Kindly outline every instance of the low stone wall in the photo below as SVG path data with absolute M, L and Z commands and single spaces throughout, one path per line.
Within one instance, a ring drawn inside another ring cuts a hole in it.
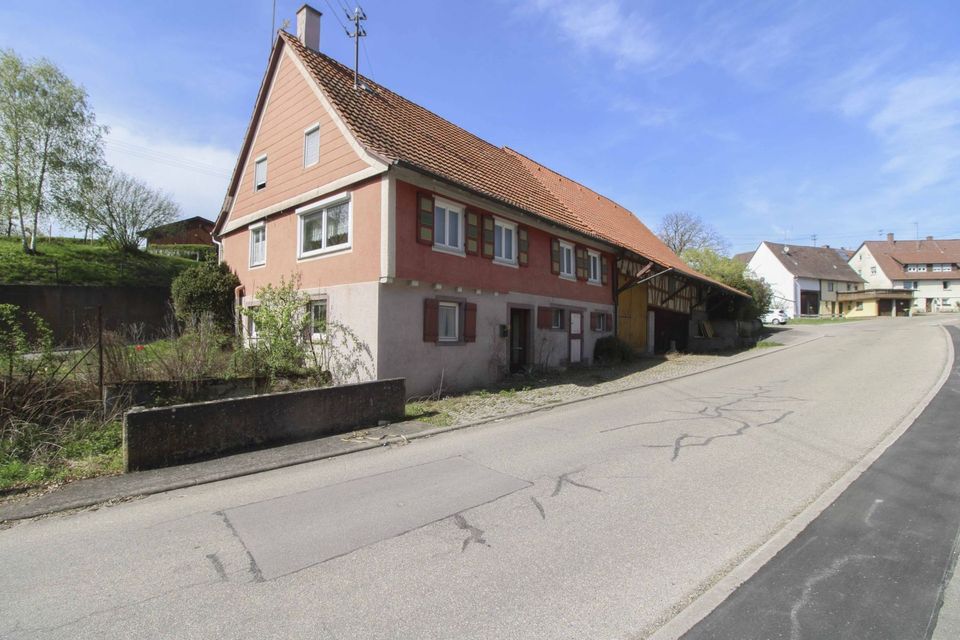
M 347 432 L 361 426 L 375 426 L 379 421 L 400 419 L 404 415 L 405 380 L 393 379 L 323 388 L 261 395 L 150 409 L 135 409 L 125 414 L 123 428 L 124 463 L 126 471 L 146 470 L 190 462 L 255 448 L 299 441 Z

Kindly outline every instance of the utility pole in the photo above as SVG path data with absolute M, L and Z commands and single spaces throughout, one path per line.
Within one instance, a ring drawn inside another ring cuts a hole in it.
M 359 58 L 359 38 L 364 37 L 367 35 L 360 21 L 365 21 L 367 17 L 361 7 L 358 4 L 351 16 L 350 12 L 346 14 L 348 20 L 354 22 L 354 32 L 347 35 L 355 40 L 355 54 L 354 77 L 354 89 L 360 89 L 358 74 Z
M 817 234 L 812 234 L 811 237 L 812 243 L 815 248 L 817 245 Z

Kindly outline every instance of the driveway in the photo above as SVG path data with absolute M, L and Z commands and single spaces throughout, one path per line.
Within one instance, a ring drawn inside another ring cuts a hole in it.
M 0 532 L 0 637 L 77 637 L 566 638 L 643 637 L 652 633 L 772 537 L 881 442 L 928 393 L 947 364 L 946 336 L 937 319 L 913 318 L 803 328 L 817 333 L 815 340 L 728 367 L 658 385 L 415 442 L 173 492 L 97 510 L 20 523 Z

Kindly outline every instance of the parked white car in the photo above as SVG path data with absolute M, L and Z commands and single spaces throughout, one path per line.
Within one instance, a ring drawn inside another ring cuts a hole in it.
M 788 317 L 786 313 L 781 309 L 779 309 L 770 311 L 761 317 L 761 321 L 765 324 L 774 324 L 781 325 L 786 324 Z

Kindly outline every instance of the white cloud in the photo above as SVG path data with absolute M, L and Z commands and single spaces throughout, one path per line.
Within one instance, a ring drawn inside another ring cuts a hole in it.
M 121 118 L 104 117 L 101 121 L 111 128 L 106 138 L 105 155 L 109 164 L 146 182 L 151 186 L 170 194 L 179 205 L 185 217 L 198 215 L 214 219 L 219 212 L 237 155 L 234 151 L 198 141 L 180 138 L 157 129 L 154 125 L 148 125 Z
M 588 52 L 594 51 L 611 57 L 619 67 L 649 64 L 656 59 L 660 51 L 652 24 L 636 12 L 626 11 L 618 0 L 587 1 L 583 0 L 530 0 L 525 8 L 545 15 L 555 26 L 564 38 L 574 43 L 580 50 Z

